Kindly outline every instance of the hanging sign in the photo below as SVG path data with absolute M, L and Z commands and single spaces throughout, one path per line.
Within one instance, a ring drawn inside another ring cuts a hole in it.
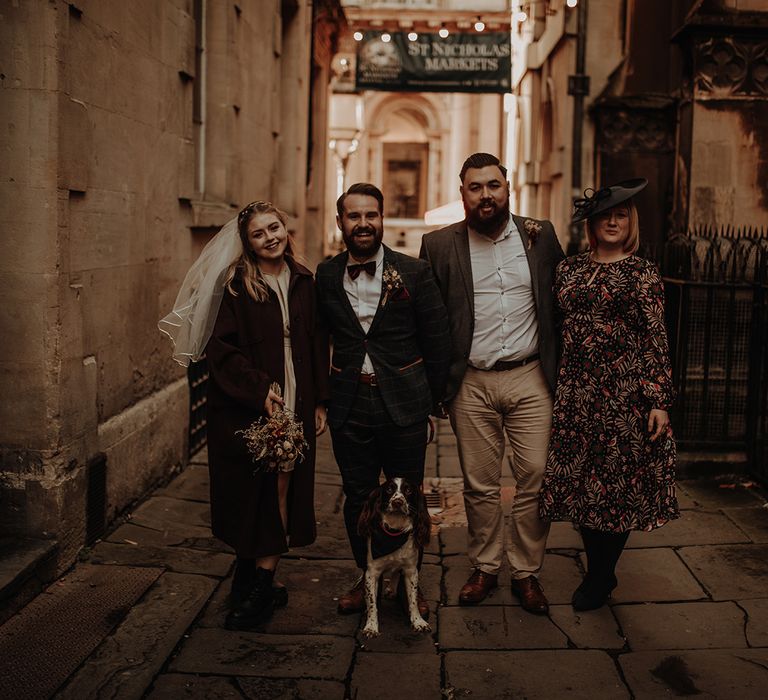
M 505 93 L 510 91 L 511 77 L 511 49 L 509 33 L 454 33 L 443 39 L 437 34 L 419 34 L 415 41 L 411 41 L 405 33 L 391 32 L 389 42 L 382 39 L 383 32 L 368 31 L 357 45 L 356 85 L 358 89 L 396 91 Z

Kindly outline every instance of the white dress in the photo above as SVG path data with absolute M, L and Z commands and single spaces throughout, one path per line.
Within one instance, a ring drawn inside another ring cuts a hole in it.
M 284 370 L 285 380 L 283 390 L 284 406 L 291 411 L 295 411 L 296 393 L 296 382 L 293 363 L 290 330 L 290 317 L 288 303 L 288 294 L 290 279 L 290 270 L 285 264 L 278 275 L 262 274 L 268 286 L 276 293 L 280 306 L 283 322 L 284 362 Z

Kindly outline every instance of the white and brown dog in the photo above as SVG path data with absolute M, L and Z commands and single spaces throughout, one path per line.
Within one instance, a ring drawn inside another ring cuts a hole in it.
M 367 637 L 376 637 L 379 633 L 377 603 L 378 581 L 383 574 L 402 573 L 410 623 L 413 630 L 419 632 L 428 632 L 432 630 L 419 612 L 417 599 L 420 551 L 429 543 L 431 523 L 424 497 L 419 488 L 402 478 L 389 479 L 372 492 L 359 518 L 358 527 L 359 534 L 367 538 L 368 544 L 367 566 L 365 577 L 366 622 L 362 633 Z

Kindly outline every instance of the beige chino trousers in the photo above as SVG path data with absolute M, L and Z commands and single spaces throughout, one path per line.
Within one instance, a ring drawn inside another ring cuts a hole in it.
M 505 438 L 510 442 L 512 471 L 517 484 L 512 510 L 507 552 L 513 578 L 520 579 L 539 574 L 542 566 L 549 523 L 539 518 L 538 497 L 546 463 L 552 416 L 552 397 L 538 360 L 520 367 L 501 372 L 480 370 L 468 367 L 462 383 L 449 408 L 450 421 L 456 436 L 459 456 L 464 478 L 464 499 L 468 523 L 468 555 L 472 566 L 490 574 L 499 574 L 504 551 L 504 520 L 501 503 L 501 465 L 505 450 Z

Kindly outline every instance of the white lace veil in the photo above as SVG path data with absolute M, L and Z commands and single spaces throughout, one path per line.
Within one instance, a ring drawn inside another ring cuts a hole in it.
M 172 311 L 158 322 L 158 328 L 170 337 L 174 345 L 173 359 L 185 367 L 201 358 L 212 332 L 224 293 L 224 278 L 226 270 L 241 255 L 242 247 L 238 231 L 238 218 L 236 217 L 226 223 L 202 251 L 187 273 L 178 294 Z

